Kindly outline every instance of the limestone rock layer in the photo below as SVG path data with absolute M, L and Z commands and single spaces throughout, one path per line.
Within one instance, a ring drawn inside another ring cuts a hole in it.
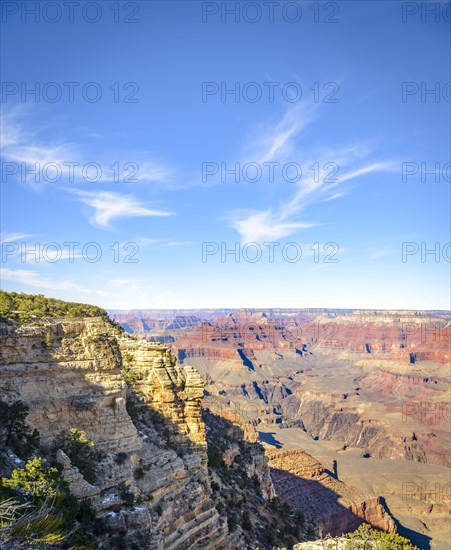
M 101 317 L 74 320 L 62 319 L 41 320 L 24 324 L 0 323 L 0 398 L 8 400 L 23 400 L 30 408 L 28 423 L 39 430 L 43 446 L 49 448 L 59 431 L 74 428 L 84 431 L 102 453 L 95 485 L 88 484 L 63 452 L 57 454 L 73 493 L 80 498 L 90 498 L 97 511 L 102 530 L 104 548 L 120 547 L 159 550 L 211 549 L 230 548 L 226 521 L 219 516 L 212 500 L 207 464 L 205 428 L 201 418 L 202 381 L 197 371 L 189 367 L 179 368 L 165 346 L 129 338 Z M 133 494 L 132 502 L 125 499 L 119 486 Z M 135 403 L 135 417 L 127 408 L 127 398 Z

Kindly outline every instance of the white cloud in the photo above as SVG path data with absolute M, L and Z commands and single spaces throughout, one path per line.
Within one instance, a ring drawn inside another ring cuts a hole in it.
M 324 147 L 320 150 L 312 151 L 306 149 L 299 139 L 302 131 L 313 121 L 317 106 L 308 105 L 302 109 L 298 107 L 292 109 L 272 128 L 266 128 L 260 139 L 253 139 L 254 158 L 260 163 L 267 162 L 277 162 L 281 167 L 290 162 L 295 162 L 302 168 L 302 177 L 294 184 L 294 190 L 291 195 L 286 196 L 276 205 L 263 210 L 249 209 L 234 210 L 228 214 L 229 225 L 239 233 L 242 242 L 255 242 L 260 243 L 266 240 L 273 241 L 290 235 L 301 229 L 316 226 L 315 222 L 299 219 L 300 214 L 310 205 L 317 202 L 334 200 L 347 194 L 349 189 L 343 186 L 346 182 L 367 174 L 384 171 L 395 171 L 399 169 L 399 165 L 393 162 L 367 160 L 371 151 L 364 145 L 354 145 L 333 149 Z M 280 185 L 280 189 L 287 189 L 287 182 L 283 180 L 283 171 L 279 169 L 273 185 Z
M 90 218 L 90 222 L 94 225 L 107 228 L 110 227 L 110 222 L 115 219 L 127 217 L 146 216 L 151 216 L 164 217 L 173 215 L 171 211 L 163 210 L 149 209 L 140 203 L 139 200 L 129 195 L 123 195 L 119 193 L 109 192 L 94 192 L 72 191 L 78 196 L 81 201 L 94 209 L 94 213 Z
M 231 221 L 231 226 L 237 230 L 241 237 L 243 243 L 255 242 L 260 243 L 267 241 L 274 242 L 291 234 L 296 230 L 311 227 L 313 224 L 299 222 L 295 223 L 283 223 L 283 215 L 268 210 L 266 211 L 257 211 L 244 214 L 236 219 Z
M 163 181 L 169 178 L 172 174 L 172 170 L 162 164 L 155 162 L 151 162 L 148 161 L 144 162 L 138 162 L 138 171 L 135 177 L 140 183 L 148 181 L 153 182 Z
M 19 269 L 0 268 L 0 279 L 12 281 L 16 283 L 47 290 L 75 291 L 78 292 L 90 292 L 90 290 L 68 280 L 54 281 L 44 277 L 34 271 Z
M 250 161 L 260 163 L 287 160 L 294 153 L 294 144 L 293 139 L 298 135 L 313 121 L 317 108 L 315 104 L 309 103 L 304 105 L 302 109 L 298 106 L 289 109 L 281 120 L 276 124 L 258 128 L 258 134 L 251 136 L 250 140 L 251 144 L 251 150 L 248 155 Z
M 74 259 L 83 258 L 83 254 L 68 250 L 64 250 L 62 246 L 58 243 L 53 246 L 49 243 L 37 243 L 36 250 L 33 250 L 35 243 L 30 243 L 27 245 L 22 247 L 20 253 L 20 259 L 22 263 L 55 263 L 61 260 L 69 260 L 73 261 Z M 29 245 L 30 249 L 27 248 Z
M 35 190 L 41 190 L 58 177 L 69 179 L 69 167 L 64 163 L 79 162 L 79 152 L 75 144 L 67 143 L 49 143 L 38 137 L 30 128 L 28 123 L 26 127 L 22 121 L 27 113 L 24 108 L 15 108 L 0 117 L 2 148 L 2 156 L 8 162 L 17 164 L 17 176 L 26 184 Z M 81 168 L 74 168 L 74 175 L 77 176 Z
M 128 153 L 128 159 L 121 160 L 116 157 L 105 161 L 99 158 L 93 158 L 91 150 L 89 154 L 77 143 L 66 143 L 48 142 L 30 128 L 29 123 L 25 126 L 23 122 L 27 113 L 23 108 L 16 108 L 1 116 L 0 120 L 2 149 L 2 155 L 7 161 L 19 164 L 20 176 L 23 182 L 35 189 L 39 190 L 52 183 L 91 183 L 99 176 L 98 183 L 119 182 L 131 184 L 166 181 L 173 173 L 173 169 L 158 161 L 145 160 L 141 161 L 144 153 Z M 29 169 L 37 166 L 37 175 L 25 172 L 22 165 Z M 86 167 L 94 162 L 100 169 Z M 47 172 L 45 167 L 52 164 L 57 165 L 56 169 L 49 166 Z M 96 135 L 86 132 L 83 137 Z
M 19 241 L 23 241 L 25 239 L 29 238 L 31 235 L 24 233 L 2 233 L 0 236 L 0 242 L 5 243 L 10 243 Z
M 3 253 L 6 260 L 2 257 L 2 261 L 6 261 L 14 259 L 21 263 L 30 264 L 28 263 L 38 264 L 55 263 L 61 260 L 73 260 L 78 258 L 82 258 L 83 254 L 70 249 L 53 240 L 29 241 L 31 235 L 23 233 L 5 233 L 0 236 L 0 242 L 3 244 L 15 245 L 16 246 L 5 247 Z
M 132 241 L 135 243 L 141 248 L 148 246 L 154 246 L 162 248 L 182 246 L 194 244 L 192 241 L 179 241 L 170 239 L 160 238 L 137 237 Z M 124 241 L 123 245 L 127 244 Z
M 324 202 L 335 200 L 347 195 L 348 193 L 348 191 L 342 191 L 340 192 L 335 193 L 325 199 L 324 198 Z

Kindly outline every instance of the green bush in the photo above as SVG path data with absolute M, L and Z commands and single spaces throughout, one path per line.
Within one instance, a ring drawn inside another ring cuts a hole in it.
M 369 525 L 364 523 L 355 531 L 339 537 L 333 538 L 329 537 L 324 539 L 325 549 L 335 549 L 337 540 L 342 539 L 346 539 L 346 550 L 373 550 L 377 547 L 377 550 L 420 550 L 415 546 L 409 540 L 394 533 L 387 533 L 374 529 Z
M 53 447 L 54 454 L 60 448 L 70 459 L 72 464 L 77 467 L 85 479 L 90 483 L 94 483 L 97 479 L 97 471 L 98 461 L 102 458 L 102 454 L 96 449 L 94 442 L 89 439 L 84 431 L 73 428 L 68 431 L 62 431 L 55 439 Z
M 241 525 L 244 530 L 251 531 L 252 529 L 252 521 L 251 523 L 250 515 L 248 511 L 245 511 L 242 516 L 242 518 Z
M 28 415 L 29 407 L 21 401 L 15 401 L 11 403 L 4 401 L 0 401 L 0 416 L 1 420 L 0 427 L 0 444 L 5 447 L 10 447 L 20 458 L 28 458 L 39 445 L 39 434 L 36 429 L 32 429 L 27 425 L 25 421 Z
M 137 480 L 143 479 L 145 477 L 145 473 L 144 469 L 140 466 L 139 466 L 135 469 L 134 474 L 134 478 Z
M 51 467 L 47 468 L 43 466 L 42 458 L 38 457 L 27 462 L 24 468 L 15 469 L 12 473 L 10 478 L 2 478 L 1 483 L 3 488 L 9 489 L 12 492 L 16 491 L 25 496 L 38 500 L 44 500 L 48 498 L 53 498 L 57 495 L 58 487 L 60 482 L 58 469 Z
M 128 365 L 132 364 L 133 360 L 133 357 L 131 353 L 127 351 L 125 351 L 122 355 L 123 362 L 127 364 Z
M 44 342 L 44 344 L 47 349 L 51 349 L 53 346 L 54 342 L 52 336 L 50 332 L 46 332 L 48 333 L 45 333 Z
M 295 524 L 299 527 L 303 527 L 305 524 L 305 516 L 303 512 L 301 511 L 297 511 L 295 517 Z
M 280 499 L 278 496 L 274 496 L 271 500 L 270 504 L 272 509 L 274 510 L 278 510 L 280 506 Z
M 0 547 L 6 542 L 9 548 L 26 548 L 55 546 L 89 550 L 94 536 L 93 528 L 95 513 L 89 501 L 78 502 L 70 493 L 68 485 L 57 468 L 44 466 L 41 456 L 27 462 L 24 468 L 15 469 L 9 478 L 1 478 L 0 483 L 0 515 L 2 519 L 0 523 Z
M 62 548 L 61 544 L 67 541 L 69 534 L 66 529 L 63 517 L 59 511 L 52 506 L 44 505 L 36 511 L 30 510 L 21 516 L 14 518 L 10 525 L 6 528 L 0 531 L 0 543 L 5 542 L 5 547 L 10 548 L 46 548 L 53 547 Z
M 280 511 L 283 517 L 288 518 L 291 514 L 292 513 L 292 509 L 289 503 L 285 501 L 281 504 Z
M 40 294 L 36 295 L 12 292 L 0 291 L 0 319 L 19 321 L 28 321 L 37 318 L 60 317 L 76 318 L 91 317 L 101 317 L 108 319 L 106 311 L 99 307 L 91 305 L 64 301 L 52 298 L 47 298 Z
M 227 519 L 228 524 L 228 528 L 229 532 L 234 532 L 237 526 L 237 520 L 235 515 L 233 514 L 228 514 Z
M 223 467 L 225 466 L 222 455 L 218 448 L 212 445 L 210 446 L 209 446 L 207 451 L 208 459 L 208 466 L 211 468 L 216 468 Z
M 129 486 L 124 482 L 121 482 L 118 486 L 118 492 L 121 499 L 127 506 L 132 506 L 135 502 L 135 497 L 134 493 L 130 490 Z
M 212 481 L 211 484 L 211 489 L 216 492 L 219 491 L 220 487 L 218 483 L 214 481 Z

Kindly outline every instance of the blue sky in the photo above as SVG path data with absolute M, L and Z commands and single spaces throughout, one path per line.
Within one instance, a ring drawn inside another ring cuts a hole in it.
M 221 13 L 235 2 L 144 2 L 118 3 L 103 1 L 98 22 L 87 22 L 77 10 L 71 23 L 66 12 L 52 24 L 53 11 L 42 1 L 40 17 L 20 13 L 2 13 L 2 181 L 1 185 L 2 285 L 3 289 L 36 293 L 117 308 L 300 307 L 446 309 L 450 307 L 450 172 L 450 44 L 449 3 L 440 2 L 438 16 L 421 17 L 426 4 L 389 1 L 297 3 L 303 11 L 283 11 L 284 2 L 275 3 L 272 23 L 266 10 L 254 23 L 255 8 L 241 1 L 238 22 L 229 15 L 223 23 Z M 231 89 L 238 84 L 240 95 L 221 95 L 221 88 Z M 39 180 L 24 170 L 38 164 Z M 38 83 L 38 95 L 20 93 Z M 223 172 L 238 165 L 237 178 Z M 439 170 L 436 176 L 425 174 L 422 167 Z M 220 252 L 235 247 L 238 257 Z M 403 242 L 411 254 L 402 259 Z M 420 254 L 437 246 L 438 254 Z M 69 95 L 69 82 L 74 82 L 72 102 Z M 403 83 L 409 83 L 403 102 Z M 274 243 L 272 259 L 267 243 Z M 437 87 L 438 95 L 424 93 Z M 68 242 L 74 242 L 72 259 Z

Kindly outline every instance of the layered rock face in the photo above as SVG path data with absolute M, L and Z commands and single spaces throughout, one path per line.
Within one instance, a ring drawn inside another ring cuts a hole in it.
M 0 397 L 10 400 L 20 399 L 31 407 L 27 422 L 40 431 L 42 444 L 49 447 L 57 434 L 64 429 L 76 428 L 85 431 L 103 453 L 95 486 L 86 482 L 64 453 L 57 453 L 73 493 L 80 498 L 89 497 L 97 511 L 104 548 L 133 548 L 159 550 L 230 547 L 227 541 L 228 533 L 225 520 L 219 516 L 212 500 L 207 465 L 205 429 L 201 416 L 202 381 L 195 370 L 187 367 L 182 372 L 165 346 L 127 339 L 109 323 L 99 318 L 87 318 L 80 320 L 54 319 L 21 325 L 10 323 L 1 323 Z M 133 381 L 137 395 L 132 397 L 151 419 L 146 423 L 144 414 L 132 420 L 126 409 L 127 387 L 121 374 L 122 366 Z M 128 504 L 118 488 L 122 482 L 138 501 L 139 505 Z M 164 429 L 164 438 L 155 427 L 157 420 Z
M 330 535 L 335 536 L 355 529 L 363 522 L 388 532 L 396 532 L 394 520 L 383 507 L 378 498 L 366 498 L 351 487 L 347 486 L 330 475 L 318 461 L 303 451 L 295 449 L 279 451 L 267 451 L 272 476 L 278 495 L 295 509 L 300 510 L 311 520 L 318 525 L 321 536 Z
M 208 347 L 204 346 L 184 348 L 179 345 L 175 345 L 171 347 L 174 354 L 176 354 L 179 360 L 183 361 L 186 359 L 197 357 L 205 357 L 228 360 L 239 360 L 240 358 L 237 350 L 233 349 L 227 349 L 219 347 Z
M 191 359 L 205 377 L 207 390 L 225 401 L 238 404 L 242 409 L 244 400 L 258 403 L 260 414 L 256 415 L 261 423 L 282 421 L 285 427 L 300 426 L 319 439 L 336 440 L 347 446 L 356 446 L 375 458 L 401 459 L 449 466 L 450 460 L 447 444 L 449 440 L 449 404 L 446 400 L 448 384 L 446 369 L 451 357 L 451 326 L 444 312 L 406 311 L 327 311 L 315 316 L 308 312 L 285 311 L 283 316 L 276 318 L 269 312 L 244 311 L 215 316 L 177 337 L 172 349 L 178 351 L 180 361 Z M 338 381 L 340 368 L 348 381 L 342 392 L 336 394 L 326 381 L 334 375 Z M 280 415 L 264 414 L 264 407 L 269 405 Z M 344 371 L 353 365 L 353 379 Z M 393 424 L 398 421 L 402 430 Z M 332 367 L 326 374 L 328 363 Z
M 306 429 L 315 437 L 321 439 L 340 442 L 348 447 L 353 446 L 362 448 L 365 452 L 375 458 L 401 459 L 419 462 L 427 462 L 425 450 L 415 434 L 410 436 L 394 433 L 389 423 L 383 420 L 374 419 L 367 415 L 361 407 L 344 406 L 339 403 L 343 401 L 342 396 L 327 395 L 304 392 L 300 400 L 299 408 L 293 418 L 301 419 Z M 294 410 L 294 401 L 290 410 Z M 444 457 L 438 456 L 437 460 Z
M 451 358 L 451 328 L 449 311 L 241 310 L 228 312 L 197 313 L 199 321 L 171 332 L 174 353 L 180 351 L 179 360 L 193 365 L 201 372 L 206 384 L 208 406 L 215 412 L 236 411 L 251 425 L 262 431 L 261 441 L 268 441 L 267 432 L 274 433 L 273 446 L 304 447 L 317 458 L 333 455 L 339 462 L 338 470 L 351 476 L 343 479 L 366 492 L 368 488 L 367 477 L 372 480 L 370 495 L 384 495 L 390 508 L 407 528 L 441 540 L 440 525 L 444 521 L 438 504 L 431 504 L 429 512 L 411 504 L 407 507 L 403 499 L 403 482 L 417 482 L 435 479 L 446 486 L 450 472 L 442 466 L 450 466 L 449 439 L 449 362 Z M 396 474 L 386 485 L 382 480 L 385 474 L 389 477 L 393 467 L 406 475 L 401 481 Z M 380 478 L 374 479 L 366 473 L 376 464 L 380 469 Z
M 315 321 L 316 326 L 329 327 L 329 333 L 318 340 L 318 349 L 346 350 L 351 353 L 358 353 L 369 354 L 372 359 L 391 361 L 396 360 L 406 364 L 428 360 L 446 364 L 451 360 L 451 324 L 442 317 L 430 315 L 426 312 L 394 311 L 384 311 L 357 311 L 350 315 L 342 316 L 337 316 L 332 319 L 325 316 L 318 317 Z

